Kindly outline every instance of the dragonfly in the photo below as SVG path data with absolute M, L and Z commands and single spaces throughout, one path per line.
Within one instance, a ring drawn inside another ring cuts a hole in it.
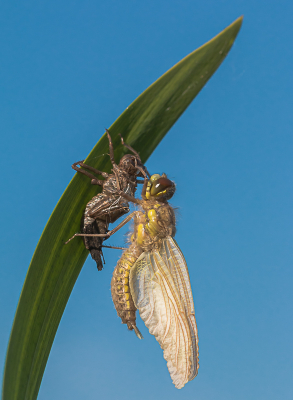
M 83 236 L 85 246 L 90 252 L 91 256 L 96 262 L 98 271 L 103 270 L 102 255 L 103 257 L 102 247 L 118 248 L 113 246 L 106 246 L 102 243 L 107 237 L 101 236 L 107 233 L 109 224 L 115 222 L 116 220 L 130 211 L 128 202 L 118 192 L 125 193 L 129 195 L 134 196 L 138 184 L 143 184 L 144 180 L 137 179 L 140 177 L 144 178 L 150 175 L 146 168 L 143 164 L 138 153 L 129 145 L 125 143 L 121 135 L 121 144 L 133 153 L 131 154 L 126 154 L 120 159 L 119 164 L 115 164 L 114 151 L 112 140 L 109 131 L 106 129 L 109 145 L 109 154 L 112 165 L 112 173 L 110 174 L 96 169 L 82 161 L 78 161 L 72 165 L 73 169 L 91 179 L 91 184 L 102 186 L 102 192 L 95 196 L 87 203 L 83 216 L 81 224 L 81 234 L 76 234 L 66 242 L 66 244 L 75 237 L 79 236 Z M 104 178 L 104 180 L 97 178 L 93 173 Z
M 115 268 L 111 284 L 112 297 L 118 315 L 129 330 L 133 330 L 141 340 L 142 336 L 136 325 L 136 310 L 138 310 L 141 318 L 152 335 L 154 335 L 163 350 L 163 354 L 171 377 L 176 388 L 180 389 L 197 375 L 199 366 L 198 355 L 198 334 L 192 293 L 187 265 L 184 257 L 174 238 L 176 232 L 174 208 L 167 202 L 175 192 L 175 184 L 164 175 L 154 174 L 149 180 L 145 179 L 141 200 L 119 192 L 125 199 L 139 205 L 139 210 L 135 211 L 128 216 L 114 229 L 108 233 L 109 237 L 132 219 L 134 220 L 134 228 L 131 235 L 129 247 L 122 255 Z

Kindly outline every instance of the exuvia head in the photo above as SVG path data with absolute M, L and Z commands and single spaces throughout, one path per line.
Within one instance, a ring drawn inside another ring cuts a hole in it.
M 139 157 L 129 154 L 125 154 L 120 160 L 119 164 L 119 168 L 131 175 L 139 177 L 143 177 L 150 176 L 146 168 L 142 163 Z
M 131 175 L 136 175 L 138 172 L 138 170 L 136 166 L 139 165 L 140 167 L 141 163 L 140 160 L 138 160 L 136 156 L 129 154 L 125 154 L 120 160 L 119 164 L 119 168 L 120 168 L 126 172 Z
M 156 199 L 160 201 L 166 201 L 170 199 L 172 197 L 176 190 L 175 183 L 168 179 L 165 173 L 161 174 L 163 175 L 156 174 L 152 175 L 148 182 L 146 190 L 146 199 L 152 199 L 152 198 Z

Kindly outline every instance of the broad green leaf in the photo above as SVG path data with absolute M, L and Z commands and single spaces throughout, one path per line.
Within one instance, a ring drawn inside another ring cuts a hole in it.
M 42 234 L 32 259 L 21 294 L 13 325 L 7 353 L 3 389 L 3 400 L 36 400 L 49 354 L 59 323 L 74 285 L 88 254 L 81 240 L 77 239 L 65 246 L 64 242 L 80 229 L 80 222 L 85 205 L 97 192 L 97 187 L 91 186 L 88 178 L 76 173 L 55 208 Z M 168 131 L 220 65 L 230 49 L 241 26 L 242 18 L 241 17 L 210 41 L 186 57 L 163 75 L 138 97 L 122 114 L 109 129 L 113 140 L 116 160 L 120 159 L 124 152 L 118 133 L 122 134 L 126 142 L 138 151 L 144 163 Z M 109 171 L 111 167 L 108 156 L 96 157 L 109 151 L 107 138 L 104 134 L 85 161 L 100 170 Z

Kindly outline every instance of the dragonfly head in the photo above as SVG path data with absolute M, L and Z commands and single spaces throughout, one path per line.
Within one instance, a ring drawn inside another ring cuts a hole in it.
M 152 175 L 150 179 L 149 180 L 146 191 L 146 196 L 147 200 L 152 198 L 163 202 L 168 200 L 172 197 L 175 192 L 176 188 L 175 183 L 168 179 L 165 173 L 161 174 L 163 175 L 156 174 Z

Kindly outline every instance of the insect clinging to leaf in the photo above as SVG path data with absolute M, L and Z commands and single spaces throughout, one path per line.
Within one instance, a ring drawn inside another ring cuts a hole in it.
M 193 299 L 188 270 L 186 262 L 182 253 L 174 238 L 176 231 L 176 225 L 174 209 L 168 202 L 175 192 L 176 188 L 174 182 L 168 179 L 166 174 L 154 174 L 148 179 L 146 170 L 143 165 L 134 164 L 144 178 L 142 193 L 142 199 L 138 199 L 133 196 L 134 190 L 130 191 L 120 184 L 121 178 L 116 178 L 115 195 L 122 205 L 124 201 L 138 205 L 140 209 L 131 213 L 113 230 L 103 233 L 83 233 L 74 235 L 86 238 L 98 239 L 100 244 L 133 219 L 134 226 L 130 239 L 129 247 L 124 251 L 114 270 L 111 285 L 112 298 L 118 315 L 129 330 L 134 330 L 138 338 L 142 339 L 142 335 L 136 325 L 136 309 L 149 331 L 160 344 L 171 377 L 176 388 L 180 389 L 197 375 L 199 366 L 198 357 L 198 338 Z M 130 180 L 126 178 L 128 186 Z
M 199 368 L 198 357 L 198 339 L 192 292 L 187 265 L 183 255 L 174 238 L 176 232 L 174 211 L 168 202 L 175 192 L 175 184 L 164 175 L 154 174 L 149 181 L 145 180 L 142 192 L 142 201 L 127 194 L 119 193 L 129 201 L 139 205 L 141 210 L 135 211 L 125 218 L 116 228 L 109 232 L 106 236 L 110 237 L 129 221 L 134 219 L 134 228 L 131 236 L 129 248 L 123 253 L 114 271 L 111 286 L 112 297 L 118 315 L 127 326 L 129 330 L 134 330 L 138 337 L 143 338 L 136 325 L 136 309 L 152 335 L 156 338 L 163 350 L 169 371 L 176 388 L 181 388 L 196 376 Z
M 122 136 L 121 139 L 122 145 L 134 154 L 125 154 L 120 160 L 118 166 L 115 161 L 113 145 L 109 131 L 106 130 L 109 143 L 109 153 L 112 166 L 112 173 L 110 174 L 96 169 L 86 164 L 82 161 L 77 162 L 72 165 L 73 169 L 91 179 L 91 184 L 102 186 L 102 192 L 93 197 L 86 205 L 81 223 L 81 234 L 76 234 L 65 243 L 68 243 L 74 236 L 83 236 L 85 246 L 90 252 L 92 258 L 96 261 L 98 270 L 102 270 L 103 266 L 101 257 L 102 253 L 103 242 L 106 238 L 98 235 L 106 234 L 108 230 L 109 224 L 114 222 L 122 216 L 129 212 L 129 205 L 126 199 L 117 193 L 120 192 L 134 196 L 136 190 L 137 184 L 145 182 L 137 178 L 149 176 L 148 171 L 142 163 L 139 154 L 130 146 L 124 143 Z M 93 173 L 104 178 L 104 180 L 97 178 Z

